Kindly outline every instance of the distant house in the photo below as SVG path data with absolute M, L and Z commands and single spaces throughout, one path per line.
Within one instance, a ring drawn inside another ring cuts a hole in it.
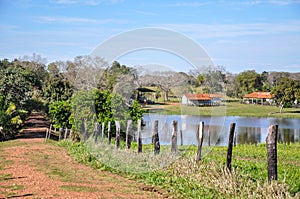
M 185 105 L 202 106 L 209 106 L 220 105 L 222 99 L 220 94 L 186 94 L 182 96 L 182 104 Z
M 243 101 L 244 103 L 259 104 L 271 104 L 273 96 L 272 95 L 270 92 L 255 92 L 248 94 L 243 97 Z

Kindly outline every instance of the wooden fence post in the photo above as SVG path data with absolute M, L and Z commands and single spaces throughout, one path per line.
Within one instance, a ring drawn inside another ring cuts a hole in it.
M 97 121 L 94 125 L 94 142 L 97 142 L 98 137 L 99 133 L 99 125 Z
M 70 129 L 69 137 L 73 142 L 74 139 L 73 128 Z
M 86 142 L 88 138 L 87 125 L 86 120 L 84 123 L 84 140 L 82 141 Z
M 51 135 L 52 129 L 52 124 L 50 124 L 49 135 L 48 133 L 48 138 L 49 140 Z
M 47 142 L 49 130 L 47 127 L 46 131 L 45 142 Z
M 108 125 L 108 145 L 112 144 L 111 143 L 111 123 L 109 120 Z
M 172 122 L 172 142 L 171 151 L 172 153 L 176 153 L 177 151 L 177 142 L 178 126 L 178 122 L 174 120 Z
M 268 129 L 268 134 L 266 138 L 266 143 L 268 158 L 268 181 L 270 182 L 273 180 L 277 180 L 278 176 L 277 171 L 277 141 L 278 129 L 278 125 L 270 125 Z
M 130 149 L 131 146 L 132 136 L 133 138 L 132 133 L 132 120 L 128 120 L 127 122 L 126 135 L 126 149 Z
M 201 159 L 202 146 L 203 142 L 204 132 L 204 123 L 202 120 L 199 124 L 197 134 L 198 143 L 198 147 L 196 159 L 196 163 L 198 164 Z
M 64 131 L 62 127 L 60 127 L 59 130 L 59 140 L 62 140 L 63 138 Z
M 69 129 L 65 128 L 64 141 L 67 139 L 68 130 Z
M 119 121 L 115 121 L 116 129 L 116 149 L 119 149 L 120 147 L 120 122 Z
M 210 132 L 208 128 L 208 134 L 207 132 L 208 136 L 208 146 L 210 146 Z
M 106 123 L 102 122 L 102 126 L 101 131 L 102 141 L 104 138 L 104 136 L 105 124 Z
M 181 128 L 180 133 L 180 145 L 183 146 L 183 133 Z
M 142 153 L 142 143 L 141 128 L 141 119 L 138 119 L 138 127 L 137 131 L 138 137 L 138 153 Z
M 234 135 L 234 148 L 236 145 L 237 137 L 236 136 L 236 132 Z
M 157 155 L 160 153 L 160 144 L 159 140 L 158 127 L 158 120 L 155 120 L 154 123 L 154 130 L 152 138 L 153 143 L 154 147 L 154 154 Z
M 231 172 L 232 171 L 232 167 L 231 163 L 232 159 L 232 152 L 233 142 L 235 127 L 236 124 L 235 123 L 231 123 L 230 126 L 229 138 L 228 143 L 227 156 L 226 165 L 227 169 Z

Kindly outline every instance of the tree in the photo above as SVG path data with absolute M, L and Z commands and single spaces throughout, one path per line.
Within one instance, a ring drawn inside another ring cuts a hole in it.
M 133 69 L 120 64 L 119 62 L 115 61 L 114 61 L 110 68 L 105 69 L 103 73 L 101 78 L 99 78 L 98 86 L 97 87 L 101 90 L 106 90 L 113 91 L 115 87 L 120 81 L 120 80 L 129 79 L 124 76 L 128 76 L 135 77 L 135 74 Z
M 207 68 L 205 73 L 203 74 L 204 78 L 204 82 L 205 88 L 203 89 L 207 92 L 205 93 L 211 93 L 222 92 L 224 87 L 225 75 L 224 73 L 225 71 L 224 67 L 219 66 L 215 68 L 211 67 L 209 67 Z
M 0 120 L 0 126 L 1 130 L 0 135 L 0 139 L 4 139 L 8 137 L 13 137 L 29 112 L 28 105 L 32 99 L 34 89 L 38 84 L 37 75 L 29 68 L 24 68 L 23 66 L 17 65 L 7 60 L 2 60 L 0 63 Z
M 72 82 L 73 82 L 74 88 L 80 90 L 80 89 L 89 90 L 96 88 L 97 88 L 99 81 L 99 80 L 103 80 L 103 78 L 107 78 L 104 76 L 104 72 L 107 67 L 108 67 L 107 62 L 105 62 L 103 58 L 98 57 L 84 56 L 78 56 L 74 59 L 73 64 L 69 62 L 66 69 L 67 69 L 64 73 L 65 76 Z
M 62 127 L 67 128 L 71 128 L 72 126 L 72 121 L 71 117 L 72 113 L 72 105 L 70 100 L 64 101 L 63 100 L 61 101 L 52 102 L 49 106 L 49 114 L 52 119 L 55 128 L 59 128 Z
M 200 86 L 203 88 L 203 92 L 206 93 L 211 93 L 222 92 L 224 87 L 225 77 L 225 71 L 224 67 L 220 66 L 215 67 L 209 66 L 208 67 L 204 67 L 192 70 L 189 71 L 189 72 L 194 78 L 195 79 L 194 84 L 196 87 Z
M 149 72 L 139 77 L 139 79 L 142 79 L 144 85 L 153 86 L 157 86 L 159 90 L 163 95 L 164 99 L 164 101 L 169 101 L 169 95 L 171 91 L 172 90 L 175 95 L 180 97 L 190 89 L 186 88 L 191 84 L 191 77 L 185 73 L 181 72 L 167 71 L 159 72 L 155 71 L 151 72 L 147 71 Z M 176 91 L 171 89 L 177 87 Z
M 287 77 L 282 77 L 284 78 L 279 79 L 276 85 L 272 90 L 271 92 L 274 96 L 275 101 L 280 107 L 280 113 L 282 113 L 282 109 L 285 107 L 291 107 L 294 103 L 296 101 L 300 101 L 300 81 L 294 80 L 291 79 Z
M 48 76 L 44 84 L 42 89 L 43 91 L 43 97 L 45 101 L 49 104 L 56 101 L 67 100 L 72 96 L 73 90 L 72 86 L 70 83 L 63 75 L 59 70 L 56 64 L 51 62 L 48 66 Z
M 129 105 L 126 99 L 119 95 L 111 92 L 107 90 L 101 91 L 102 90 L 97 90 L 95 94 L 95 105 L 98 122 L 102 123 L 103 122 L 106 124 L 111 121 L 112 127 L 114 127 L 114 122 L 116 121 L 120 121 L 121 125 L 121 133 L 125 133 L 125 129 L 127 122 L 127 120 L 132 119 L 135 123 L 139 119 L 141 119 L 144 112 L 141 106 L 138 102 L 134 100 L 132 104 L 133 105 Z M 115 131 L 115 128 L 112 128 L 112 132 L 114 135 Z
M 235 90 L 234 92 L 236 97 L 242 97 L 247 94 L 257 91 L 261 91 L 263 85 L 260 74 L 257 73 L 253 70 L 249 70 L 241 73 L 236 76 L 235 86 Z

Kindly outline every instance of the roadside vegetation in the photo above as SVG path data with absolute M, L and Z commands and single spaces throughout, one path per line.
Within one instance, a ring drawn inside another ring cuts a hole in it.
M 88 165 L 96 169 L 107 170 L 147 184 L 161 189 L 169 195 L 178 198 L 216 198 L 214 197 L 223 198 L 286 198 L 299 197 L 300 189 L 300 183 L 298 179 L 300 172 L 300 166 L 299 162 L 300 156 L 298 152 L 300 148 L 299 144 L 284 145 L 279 143 L 278 148 L 278 181 L 273 181 L 271 185 L 267 181 L 267 167 L 266 148 L 265 144 L 253 145 L 239 145 L 233 149 L 233 172 L 229 173 L 225 168 L 226 160 L 226 147 L 213 147 L 210 153 L 203 157 L 198 166 L 195 161 L 196 147 L 188 147 L 188 152 L 169 167 L 159 170 L 141 173 L 131 173 L 123 172 L 117 168 L 113 168 L 98 160 L 89 150 L 85 145 L 66 141 L 58 144 L 67 148 L 70 155 L 77 161 Z M 136 150 L 134 144 L 132 150 Z

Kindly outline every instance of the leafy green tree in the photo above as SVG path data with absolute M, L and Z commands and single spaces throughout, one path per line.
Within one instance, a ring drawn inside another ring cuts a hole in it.
M 272 90 L 271 92 L 274 96 L 275 101 L 280 107 L 280 113 L 282 113 L 282 109 L 285 107 L 291 107 L 297 99 L 298 103 L 300 100 L 300 81 L 294 80 L 291 79 L 287 77 L 282 77 L 284 78 L 279 79 L 276 85 Z
M 133 120 L 136 124 L 138 120 L 142 118 L 144 112 L 145 114 L 145 112 L 142 108 L 140 104 L 139 105 L 138 101 L 134 100 L 130 108 L 129 107 L 130 111 L 130 116 L 132 120 Z
M 74 93 L 71 99 L 72 99 L 73 109 L 73 119 L 74 117 L 73 128 L 78 131 L 81 132 L 85 131 L 84 130 L 85 124 L 87 125 L 88 134 L 91 134 L 95 123 L 97 122 L 97 117 L 96 113 L 95 104 L 96 89 L 93 89 L 89 91 L 81 90 L 74 92 Z
M 19 65 L 15 65 L 11 63 L 7 63 L 5 60 L 4 62 L 0 62 L 0 94 L 4 96 L 7 101 L 12 102 L 18 107 L 22 108 L 26 103 L 29 99 L 30 100 L 33 94 L 33 89 L 38 83 L 37 77 L 36 77 L 34 72 L 32 72 L 29 68 L 25 68 Z
M 101 78 L 100 79 L 98 84 L 98 88 L 101 90 L 108 90 L 112 92 L 115 86 L 118 82 L 118 79 L 125 75 L 134 75 L 132 69 L 123 65 L 116 61 L 114 61 L 111 67 L 107 68 L 103 73 Z
M 23 122 L 26 116 L 30 111 L 29 109 L 27 112 L 28 104 L 31 102 L 34 91 L 33 87 L 37 86 L 37 78 L 35 73 L 28 68 L 24 68 L 23 66 L 17 65 L 6 60 L 2 60 L 0 63 L 0 120 L 0 128 L 1 130 L 0 135 L 0 139 L 3 139 L 14 136 Z
M 56 101 L 67 100 L 72 96 L 73 90 L 73 89 L 70 83 L 63 75 L 59 70 L 56 64 L 51 62 L 48 66 L 48 76 L 43 86 L 43 98 L 50 104 Z
M 261 91 L 262 89 L 263 84 L 262 81 L 260 74 L 257 73 L 253 70 L 247 70 L 249 71 L 245 71 L 236 76 L 235 87 L 234 93 L 236 97 L 242 97 L 247 94 L 257 91 Z
M 65 127 L 63 128 L 71 128 L 72 126 L 72 117 L 71 119 L 72 113 L 72 105 L 70 100 L 65 100 L 67 101 L 62 100 L 60 101 L 52 102 L 49 106 L 49 114 L 53 121 L 55 128 Z
M 113 134 L 115 133 L 114 122 L 116 121 L 120 121 L 121 125 L 121 130 L 126 128 L 127 120 L 132 119 L 135 123 L 139 119 L 141 119 L 144 112 L 140 105 L 137 101 L 133 101 L 132 105 L 130 107 L 129 105 L 125 99 L 121 96 L 117 94 L 111 93 L 111 92 L 107 90 L 103 91 L 97 90 L 99 91 L 96 91 L 95 103 L 96 111 L 98 119 L 98 122 L 102 123 L 103 121 L 107 126 L 108 122 L 111 122 L 112 126 L 112 130 Z M 120 132 L 125 134 L 125 131 Z
M 208 67 L 207 71 L 203 74 L 204 78 L 204 83 L 205 87 L 203 90 L 207 93 L 211 93 L 222 92 L 224 87 L 225 76 L 224 71 L 226 70 L 222 67 L 218 67 L 214 68 L 212 67 Z

